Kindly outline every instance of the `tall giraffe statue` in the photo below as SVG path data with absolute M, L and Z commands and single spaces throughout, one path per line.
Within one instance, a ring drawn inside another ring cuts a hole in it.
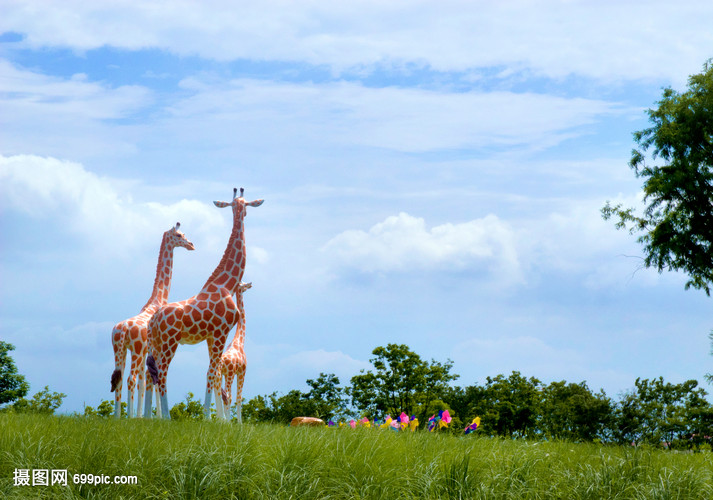
M 149 355 L 147 359 L 147 366 L 157 388 L 160 408 L 159 414 L 166 418 L 170 418 L 167 396 L 167 371 L 179 344 L 195 344 L 206 341 L 208 346 L 209 358 L 204 408 L 206 419 L 210 416 L 211 390 L 215 393 L 217 414 L 221 419 L 224 415 L 220 386 L 220 359 L 229 333 L 239 320 L 240 313 L 232 297 L 238 290 L 246 265 L 246 246 L 244 236 L 244 221 L 248 206 L 256 207 L 264 203 L 262 199 L 246 202 L 241 188 L 239 198 L 235 187 L 232 202 L 213 202 L 219 208 L 232 207 L 233 217 L 233 227 L 226 249 L 218 265 L 198 294 L 186 300 L 165 305 L 156 312 L 149 322 Z M 151 417 L 151 392 L 147 393 L 144 416 Z
M 194 246 L 179 229 L 180 222 L 174 227 L 164 233 L 161 242 L 155 279 L 151 296 L 138 315 L 123 321 L 115 325 L 112 332 L 112 341 L 115 360 L 115 369 L 111 377 L 111 391 L 115 393 L 115 417 L 119 418 L 121 414 L 122 382 L 122 373 L 125 367 L 126 355 L 127 350 L 131 352 L 131 363 L 129 375 L 127 379 L 128 397 L 128 417 L 138 416 L 143 402 L 146 386 L 145 363 L 146 364 L 148 324 L 150 319 L 159 307 L 167 303 L 171 285 L 173 260 L 173 249 L 177 247 L 183 247 L 189 250 L 195 250 Z M 138 376 L 138 404 L 134 416 L 134 393 L 137 381 Z
M 230 411 L 232 400 L 232 386 L 233 380 L 237 379 L 236 407 L 238 423 L 242 423 L 241 413 L 242 401 L 242 392 L 246 370 L 246 358 L 244 350 L 245 330 L 246 323 L 243 297 L 243 293 L 252 287 L 252 283 L 240 283 L 238 291 L 236 295 L 236 304 L 240 313 L 240 317 L 237 324 L 235 335 L 229 347 L 221 356 L 221 373 L 224 380 L 224 389 L 222 395 L 224 406 L 224 417 L 226 420 L 230 419 Z

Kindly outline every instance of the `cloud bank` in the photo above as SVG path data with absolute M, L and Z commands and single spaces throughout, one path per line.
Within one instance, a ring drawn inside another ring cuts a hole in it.
M 25 34 L 22 45 L 34 48 L 63 47 L 84 51 L 109 46 L 131 50 L 155 48 L 183 56 L 195 56 L 222 61 L 249 59 L 273 61 L 295 61 L 313 65 L 327 65 L 336 71 L 385 69 L 406 70 L 414 66 L 445 72 L 468 72 L 476 68 L 504 68 L 558 79 L 573 74 L 597 79 L 668 78 L 674 80 L 697 69 L 708 56 L 713 37 L 709 28 L 713 7 L 709 2 L 671 2 L 659 0 L 645 4 L 633 1 L 599 3 L 555 0 L 534 3 L 523 0 L 504 2 L 450 0 L 436 3 L 423 1 L 290 2 L 285 0 L 271 0 L 257 4 L 219 0 L 192 2 L 186 0 L 131 3 L 120 1 L 88 2 L 72 1 L 43 3 L 41 10 L 28 2 L 11 2 L 4 6 L 0 30 Z M 687 36 L 682 40 L 670 25 L 687 26 Z
M 322 250 L 336 259 L 338 265 L 351 267 L 367 273 L 392 272 L 411 272 L 422 270 L 461 271 L 468 269 L 506 273 L 512 281 L 519 279 L 520 270 L 513 232 L 509 225 L 493 215 L 467 222 L 455 224 L 449 223 L 427 228 L 425 220 L 402 212 L 396 216 L 391 216 L 371 227 L 368 231 L 350 230 L 341 233 L 329 241 Z

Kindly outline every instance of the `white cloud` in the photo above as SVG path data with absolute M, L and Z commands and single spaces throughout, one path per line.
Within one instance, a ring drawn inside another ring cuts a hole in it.
M 147 245 L 154 248 L 159 235 L 177 222 L 181 222 L 183 230 L 190 239 L 197 233 L 213 233 L 228 234 L 229 230 L 222 214 L 208 203 L 183 199 L 170 204 L 134 202 L 130 195 L 115 188 L 116 180 L 100 177 L 75 162 L 29 155 L 0 156 L 0 203 L 4 210 L 15 210 L 23 212 L 33 218 L 49 221 L 61 228 L 69 228 L 72 233 L 80 236 L 99 254 L 126 257 Z
M 474 68 L 509 66 L 556 78 L 574 74 L 597 78 L 669 78 L 675 80 L 700 69 L 713 40 L 709 27 L 713 12 L 710 2 L 648 2 L 644 8 L 636 1 L 610 2 L 559 1 L 537 2 L 446 1 L 442 2 L 407 1 L 297 2 L 274 0 L 257 4 L 228 2 L 220 0 L 197 2 L 182 1 L 129 3 L 121 1 L 89 2 L 77 1 L 45 2 L 40 10 L 33 4 L 18 2 L 4 6 L 0 29 L 28 34 L 24 45 L 35 47 L 55 46 L 86 50 L 108 45 L 127 49 L 160 48 L 185 56 L 197 55 L 222 61 L 247 58 L 260 60 L 295 61 L 331 66 L 337 70 L 371 67 L 407 68 L 411 65 L 427 66 L 440 71 L 467 71 Z M 685 36 L 671 27 L 685 27 Z
M 183 82 L 183 87 L 194 92 L 189 98 L 175 101 L 170 108 L 170 116 L 159 124 L 170 135 L 182 135 L 181 140 L 203 145 L 207 142 L 222 147 L 266 142 L 295 147 L 354 146 L 365 146 L 409 152 L 425 152 L 433 150 L 515 146 L 540 149 L 551 147 L 564 140 L 583 133 L 580 127 L 592 124 L 608 115 L 625 112 L 616 103 L 578 98 L 574 99 L 530 93 L 496 92 L 458 92 L 397 88 L 371 88 L 355 83 L 297 84 L 245 79 L 226 81 L 192 78 Z M 197 119 L 203 124 L 200 131 L 193 126 Z
M 420 270 L 444 270 L 449 271 L 478 270 L 507 277 L 507 281 L 521 280 L 519 260 L 515 245 L 514 234 L 510 226 L 493 215 L 463 223 L 447 223 L 427 229 L 425 219 L 411 216 L 403 212 L 396 216 L 391 216 L 371 227 L 369 231 L 355 230 L 346 231 L 331 239 L 323 248 L 324 253 L 336 259 L 338 265 L 352 267 L 367 273 L 411 271 Z
M 43 75 L 43 74 L 17 68 L 7 61 L 0 59 L 0 94 L 6 97 L 3 101 L 4 106 L 11 102 L 22 105 L 25 112 L 34 111 L 49 115 L 69 115 L 74 119 L 80 118 L 99 119 L 114 119 L 123 118 L 140 109 L 149 102 L 150 93 L 146 88 L 138 86 L 121 86 L 113 88 L 101 83 L 89 81 L 86 74 L 76 74 L 68 79 Z
M 663 282 L 682 285 L 683 276 L 675 273 L 658 274 L 655 270 L 641 268 L 642 249 L 634 236 L 623 230 L 615 230 L 613 222 L 603 220 L 599 211 L 605 202 L 598 198 L 585 199 L 517 200 L 507 219 L 493 214 L 463 223 L 447 223 L 428 228 L 425 219 L 403 213 L 389 217 L 366 230 L 354 229 L 341 232 L 329 240 L 321 249 L 331 269 L 340 274 L 353 270 L 369 274 L 403 273 L 413 275 L 421 271 L 433 272 L 474 273 L 491 286 L 495 284 L 507 288 L 520 285 L 539 286 L 556 278 L 574 282 L 591 291 L 620 291 L 625 288 L 659 286 Z M 638 206 L 638 197 L 626 197 L 625 206 Z
M 135 145 L 122 134 L 117 134 L 118 126 L 110 121 L 132 117 L 152 102 L 152 95 L 148 89 L 138 86 L 126 86 L 112 87 L 102 83 L 88 81 L 85 75 L 76 75 L 68 79 L 46 75 L 33 71 L 18 68 L 0 58 L 0 125 L 3 130 L 3 153 L 10 154 L 31 152 L 35 154 L 81 158 L 101 155 L 126 154 L 135 151 Z
M 609 116 L 631 112 L 618 104 L 599 100 L 560 97 L 534 93 L 494 92 L 459 92 L 390 87 L 372 88 L 356 83 L 282 83 L 249 79 L 227 80 L 203 75 L 187 78 L 181 82 L 182 92 L 166 96 L 150 115 L 136 114 L 154 105 L 152 93 L 140 86 L 111 87 L 81 78 L 62 79 L 16 68 L 0 59 L 0 123 L 5 130 L 3 153 L 30 153 L 89 161 L 98 156 L 104 163 L 130 157 L 140 150 L 165 150 L 165 144 L 175 145 L 162 156 L 162 163 L 186 161 L 182 151 L 208 151 L 222 159 L 239 157 L 254 151 L 292 151 L 313 151 L 317 148 L 365 147 L 417 153 L 442 150 L 513 147 L 542 150 L 588 132 L 588 127 Z M 131 117 L 131 121 L 120 123 L 114 120 Z

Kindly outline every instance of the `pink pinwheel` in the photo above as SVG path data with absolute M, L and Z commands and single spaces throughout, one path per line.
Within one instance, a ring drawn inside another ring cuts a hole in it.
M 441 419 L 445 424 L 447 424 L 451 422 L 451 418 L 450 414 L 448 410 L 446 410 L 442 412 Z
M 356 421 L 352 419 L 353 420 L 350 420 L 349 424 L 351 427 L 352 428 L 356 428 Z

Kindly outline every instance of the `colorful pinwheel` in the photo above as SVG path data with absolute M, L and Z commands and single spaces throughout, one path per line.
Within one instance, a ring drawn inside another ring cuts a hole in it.
M 465 433 L 466 435 L 472 432 L 473 432 L 479 427 L 480 423 L 480 417 L 477 417 L 473 419 L 473 420 L 465 429 Z
M 419 425 L 419 423 L 418 419 L 414 416 L 412 416 L 410 420 L 409 425 L 411 432 L 415 432 Z
M 437 429 L 446 428 L 448 427 L 448 423 L 452 420 L 448 410 L 440 411 L 436 417 L 435 413 L 429 420 L 428 431 L 432 432 Z

